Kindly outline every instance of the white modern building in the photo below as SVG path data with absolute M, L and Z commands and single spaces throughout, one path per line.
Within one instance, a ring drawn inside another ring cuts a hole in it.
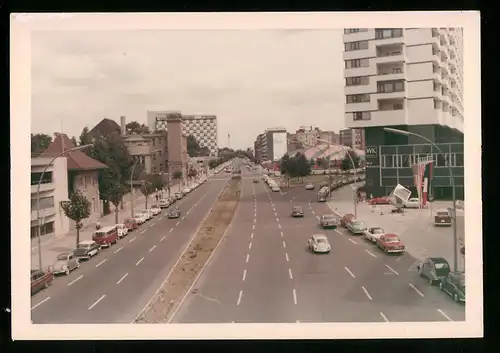
M 280 160 L 287 152 L 287 133 L 285 127 L 278 127 L 266 129 L 264 133 L 258 135 L 254 143 L 254 151 L 256 159 L 262 162 L 275 162 Z
M 66 157 L 58 157 L 48 167 L 43 176 L 40 186 L 40 196 L 39 201 L 40 205 L 41 235 L 43 236 L 54 235 L 58 236 L 67 233 L 70 228 L 70 221 L 65 215 L 61 205 L 61 201 L 68 201 L 68 170 Z M 31 237 L 36 237 L 37 233 L 37 213 L 38 185 L 41 174 L 52 158 L 50 157 L 31 158 Z
M 398 153 L 396 147 L 383 150 L 385 146 L 412 146 L 423 145 L 427 143 L 418 137 L 395 135 L 384 131 L 384 127 L 391 127 L 416 133 L 424 136 L 437 144 L 448 144 L 442 147 L 450 153 L 449 158 L 454 161 L 458 152 L 463 167 L 463 154 L 457 146 L 449 146 L 449 144 L 463 144 L 464 111 L 463 106 L 463 64 L 462 60 L 463 42 L 462 28 L 350 28 L 344 30 L 344 50 L 343 57 L 345 64 L 344 72 L 345 82 L 345 123 L 347 128 L 364 129 L 366 149 L 377 153 L 365 157 L 371 161 L 371 168 L 410 168 L 412 163 L 423 156 L 431 156 L 436 159 L 435 165 L 445 167 L 445 162 L 438 161 L 437 152 L 425 147 L 419 147 L 409 150 L 401 147 Z M 367 183 L 380 190 L 374 194 L 382 193 L 400 180 L 400 174 L 407 178 L 407 172 L 401 170 L 388 172 L 385 176 L 382 170 L 373 171 L 373 180 L 367 170 Z M 436 176 L 435 180 L 441 176 L 440 185 L 442 194 L 447 195 L 451 190 L 451 186 L 444 179 L 449 179 L 449 175 Z

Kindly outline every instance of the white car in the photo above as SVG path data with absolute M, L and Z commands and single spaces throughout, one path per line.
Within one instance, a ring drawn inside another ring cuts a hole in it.
M 386 234 L 384 230 L 385 229 L 383 229 L 379 227 L 373 227 L 365 230 L 364 235 L 366 239 L 374 243 L 376 243 L 379 238 L 383 235 Z
M 280 189 L 277 185 L 273 185 L 271 188 L 272 192 L 279 192 L 280 190 Z
M 168 208 L 170 204 L 169 205 L 169 200 L 167 199 L 161 199 L 160 202 L 159 207 L 162 208 Z
M 404 203 L 404 207 L 407 208 L 420 208 L 420 202 L 419 198 L 410 198 Z
M 116 224 L 115 227 L 117 228 L 118 234 L 118 238 L 122 238 L 128 234 L 128 228 L 123 224 Z
M 322 234 L 314 234 L 308 241 L 308 248 L 314 253 L 329 253 L 331 249 L 331 247 L 326 236 Z
M 138 213 L 134 215 L 134 220 L 140 225 L 145 223 L 147 219 L 145 215 L 141 213 Z
M 161 210 L 160 206 L 155 204 L 151 206 L 150 211 L 152 212 L 153 216 L 155 216 L 161 214 Z
M 151 220 L 153 218 L 153 214 L 151 210 L 145 209 L 144 208 L 141 212 L 146 218 L 146 220 Z
M 305 185 L 305 189 L 308 190 L 314 190 L 315 188 L 313 184 L 309 183 Z
M 189 188 L 184 188 L 182 191 L 183 194 L 186 195 L 192 190 Z

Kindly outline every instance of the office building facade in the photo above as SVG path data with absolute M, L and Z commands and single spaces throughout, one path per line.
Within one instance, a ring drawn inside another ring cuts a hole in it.
M 463 199 L 463 70 L 462 55 L 463 41 L 461 28 L 386 28 L 382 29 L 350 28 L 344 30 L 345 92 L 345 121 L 347 128 L 364 129 L 367 166 L 366 176 L 367 186 L 374 195 L 386 195 L 398 183 L 415 190 L 411 166 L 424 157 L 432 161 L 432 183 L 430 194 L 437 198 L 451 198 L 451 178 L 448 167 L 452 167 L 458 197 Z M 385 126 L 421 135 L 438 145 L 445 155 L 424 140 L 416 136 L 404 136 L 384 131 Z
M 271 128 L 267 129 L 264 133 L 258 135 L 254 143 L 254 152 L 256 160 L 260 162 L 276 162 L 280 160 L 287 152 L 287 133 L 285 128 L 277 127 L 279 128 Z

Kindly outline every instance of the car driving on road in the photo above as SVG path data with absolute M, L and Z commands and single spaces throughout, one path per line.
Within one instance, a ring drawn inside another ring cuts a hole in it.
M 419 276 L 424 277 L 428 280 L 431 285 L 438 283 L 443 278 L 447 276 L 450 272 L 450 266 L 447 260 L 441 257 L 429 257 L 417 266 L 417 269 Z
M 97 242 L 89 240 L 85 241 L 83 241 L 78 244 L 76 249 L 73 252 L 74 256 L 81 260 L 81 259 L 85 260 L 89 260 L 92 257 L 98 254 L 101 249 L 101 247 Z
M 323 228 L 329 228 L 336 229 L 337 227 L 338 221 L 337 223 L 337 218 L 333 215 L 327 214 L 329 215 L 322 215 L 320 218 L 320 226 Z
M 404 203 L 404 207 L 407 208 L 420 208 L 420 202 L 419 198 L 410 198 Z
M 384 235 L 385 233 L 384 229 L 383 229 L 379 227 L 373 227 L 367 229 L 364 234 L 367 240 L 368 240 L 374 243 L 380 238 L 380 236 Z
M 168 218 L 171 219 L 175 219 L 180 217 L 181 213 L 179 209 L 175 208 L 171 210 L 170 210 L 168 214 Z
M 405 251 L 405 247 L 401 240 L 400 239 L 396 234 L 384 234 L 377 239 L 376 243 L 378 247 L 386 253 L 402 253 Z
M 459 302 L 465 302 L 465 274 L 457 272 L 450 272 L 447 276 L 441 279 L 439 283 L 439 288 L 446 293 L 452 297 L 454 301 Z
M 364 222 L 354 219 L 352 219 L 351 222 L 347 223 L 347 228 L 350 233 L 356 235 L 363 235 L 365 232 L 367 228 Z
M 308 190 L 314 190 L 315 188 L 314 184 L 310 183 L 309 183 L 305 185 L 305 189 Z
M 437 226 L 451 226 L 452 224 L 452 219 L 451 214 L 448 209 L 439 209 L 435 211 L 434 221 L 434 225 Z
M 331 249 L 331 247 L 326 236 L 322 234 L 314 234 L 308 241 L 308 248 L 314 253 L 329 253 Z
M 62 274 L 67 275 L 73 270 L 79 267 L 80 265 L 78 258 L 71 253 L 62 253 L 57 256 L 56 260 L 52 266 L 53 273 L 56 275 Z
M 304 217 L 304 212 L 301 206 L 295 206 L 292 208 L 291 217 Z

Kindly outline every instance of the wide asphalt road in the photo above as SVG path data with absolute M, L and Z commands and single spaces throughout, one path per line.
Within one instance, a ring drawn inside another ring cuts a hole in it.
M 417 261 L 408 254 L 401 256 L 386 255 L 360 236 L 350 236 L 344 229 L 332 230 L 319 229 L 318 217 L 323 214 L 333 214 L 326 203 L 316 203 L 314 191 L 307 191 L 300 187 L 281 193 L 271 192 L 263 182 L 252 184 L 253 174 L 244 169 L 243 191 L 241 201 L 230 229 L 211 261 L 174 317 L 171 323 L 208 323 L 221 322 L 252 323 L 307 322 L 354 322 L 457 321 L 465 319 L 464 306 L 456 303 L 437 288 L 430 286 L 416 274 Z M 332 246 L 331 254 L 315 255 L 307 250 L 307 239 L 313 234 L 326 234 Z M 294 205 L 303 206 L 305 213 L 304 219 L 293 219 L 289 216 Z
M 87 262 L 82 262 L 81 267 L 63 278 L 55 280 L 52 286 L 32 297 L 32 323 L 130 323 L 148 302 L 172 269 L 185 247 L 192 238 L 227 183 L 228 176 L 218 174 L 193 191 L 176 204 L 180 206 L 182 217 L 178 219 L 168 219 L 166 210 L 149 221 L 108 249 L 104 250 Z

